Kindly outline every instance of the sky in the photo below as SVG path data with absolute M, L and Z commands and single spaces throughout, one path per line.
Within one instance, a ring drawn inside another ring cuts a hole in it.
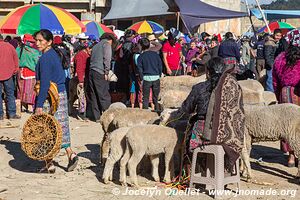
M 276 1 L 274 0 L 259 0 L 260 4 L 268 4 L 272 2 L 272 1 Z M 256 3 L 256 1 L 254 0 L 248 0 L 249 4 Z M 244 1 L 245 1 L 246 0 L 244 0 Z

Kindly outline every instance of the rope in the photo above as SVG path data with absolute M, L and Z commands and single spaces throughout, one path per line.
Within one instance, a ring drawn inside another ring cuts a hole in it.
M 183 160 L 187 157 L 189 163 L 191 164 L 191 161 L 187 155 L 185 154 L 184 153 L 186 146 L 186 142 L 187 134 L 190 129 L 191 125 L 189 122 L 184 133 L 184 138 L 181 146 L 182 146 L 181 156 L 180 171 L 179 175 L 174 178 L 170 183 L 163 183 L 167 188 L 171 188 L 179 190 L 186 190 L 189 186 L 190 176 L 187 176 L 186 172 L 183 166 Z M 183 117 L 184 113 L 178 118 L 176 118 L 165 123 L 165 126 L 170 123 L 174 121 L 178 120 Z M 190 119 L 189 120 L 190 122 Z
M 168 121 L 166 123 L 162 123 L 163 126 L 167 126 L 169 123 L 180 120 L 184 115 L 186 113 L 182 113 L 179 117 Z

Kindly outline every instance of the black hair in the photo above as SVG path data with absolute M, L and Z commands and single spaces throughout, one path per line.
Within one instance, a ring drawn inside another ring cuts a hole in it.
M 35 39 L 38 34 L 42 35 L 42 36 L 45 40 L 49 42 L 50 41 L 52 41 L 52 45 L 53 43 L 53 34 L 47 29 L 42 29 L 34 33 L 34 37 Z
M 129 29 L 127 30 L 126 30 L 124 34 L 125 38 L 132 37 L 134 35 L 136 35 L 136 31 Z
M 293 67 L 300 59 L 300 47 L 291 45 L 290 44 L 286 52 L 286 62 L 288 67 Z
M 13 38 L 9 35 L 7 36 L 6 36 L 4 40 L 7 42 L 11 41 L 12 39 Z
M 168 34 L 168 40 L 171 46 L 174 46 L 176 43 L 176 37 L 175 39 L 173 35 L 170 31 Z
M 220 57 L 215 57 L 211 59 L 210 59 L 206 65 L 206 68 L 210 77 L 209 79 L 211 83 L 210 93 L 211 92 L 212 92 L 217 85 L 219 80 L 222 75 L 224 70 L 225 70 L 225 65 L 223 59 Z
M 149 39 L 145 38 L 141 38 L 139 41 L 139 43 L 141 46 L 142 50 L 144 50 L 149 49 L 150 45 L 150 43 Z
M 55 45 L 53 42 L 53 34 L 47 29 L 41 29 L 41 30 L 34 33 L 34 39 L 39 34 L 47 41 L 49 42 L 52 41 L 51 47 L 52 45 L 52 47 L 56 52 L 60 58 L 62 63 L 63 68 L 66 69 L 69 67 L 70 57 L 69 58 L 70 54 L 68 53 L 68 49 L 65 44 L 59 45 Z M 63 49 L 65 50 L 62 50 Z
M 232 32 L 227 32 L 225 35 L 226 40 L 227 39 L 229 39 L 233 38 L 233 36 Z
M 278 33 L 282 34 L 282 33 L 281 29 L 275 29 L 273 33 L 275 35 Z
M 205 40 L 206 45 L 210 45 L 212 43 L 212 39 L 208 38 Z

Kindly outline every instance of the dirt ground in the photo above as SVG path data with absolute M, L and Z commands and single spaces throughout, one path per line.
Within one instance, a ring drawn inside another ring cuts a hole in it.
M 151 199 L 163 200 L 166 199 L 213 199 L 201 190 L 186 191 L 186 193 L 179 193 L 152 181 L 144 177 L 139 176 L 139 183 L 143 187 L 137 190 L 132 188 L 122 187 L 117 181 L 107 185 L 103 184 L 101 177 L 103 169 L 99 164 L 99 143 L 103 135 L 103 132 L 99 124 L 90 121 L 84 122 L 71 117 L 70 122 L 72 147 L 78 154 L 80 158 L 78 167 L 72 172 L 66 172 L 67 158 L 62 150 L 55 159 L 56 167 L 56 174 L 41 174 L 35 172 L 44 163 L 31 160 L 22 151 L 20 145 L 20 137 L 23 124 L 29 115 L 23 113 L 21 121 L 12 121 L 12 123 L 20 126 L 16 128 L 0 128 L 0 200 L 22 200 L 67 199 L 75 200 L 88 199 L 120 200 Z M 254 145 L 251 157 L 253 171 L 256 181 L 268 183 L 268 185 L 262 185 L 241 181 L 241 190 L 239 196 L 235 193 L 227 194 L 222 196 L 223 199 L 268 199 L 277 200 L 300 199 L 300 186 L 294 178 L 297 172 L 297 167 L 289 168 L 285 166 L 287 158 L 279 149 L 279 142 L 267 142 Z M 10 121 L 5 121 L 0 123 L 0 127 L 5 125 Z M 236 189 L 236 185 L 229 185 L 229 188 Z

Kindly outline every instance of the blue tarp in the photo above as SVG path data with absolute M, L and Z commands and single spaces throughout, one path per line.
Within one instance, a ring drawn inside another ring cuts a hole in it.
M 265 15 L 267 20 L 276 20 L 281 19 L 296 18 L 300 18 L 300 10 L 263 10 L 264 15 Z M 260 20 L 263 20 L 263 18 L 259 9 L 251 9 L 251 14 Z
M 247 16 L 247 13 L 240 12 L 228 10 L 216 7 L 203 2 L 199 0 L 175 0 L 175 1 L 179 8 L 181 17 L 182 17 L 188 29 L 190 30 L 199 25 L 208 22 L 227 19 L 245 17 Z

